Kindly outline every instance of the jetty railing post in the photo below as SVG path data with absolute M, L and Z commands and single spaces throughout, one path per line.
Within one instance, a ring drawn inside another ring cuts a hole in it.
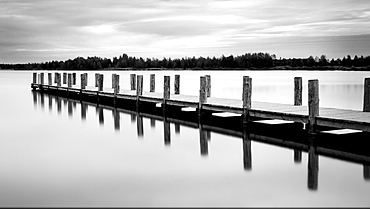
M 76 85 L 76 73 L 72 73 L 72 84 L 75 85 Z
M 308 83 L 308 105 L 309 117 L 308 132 L 309 134 L 313 134 L 315 131 L 316 121 L 316 117 L 319 116 L 319 81 L 316 79 L 312 80 L 309 80 Z
M 180 94 L 180 75 L 175 75 L 174 90 L 174 94 Z
M 130 82 L 131 90 L 136 90 L 136 74 L 130 74 Z
M 56 79 L 57 87 L 60 87 L 61 85 L 61 73 L 57 73 L 56 75 Z
M 210 75 L 206 75 L 206 89 L 207 97 L 211 97 L 211 76 Z
M 37 73 L 33 73 L 33 84 L 37 84 Z
M 44 83 L 44 73 L 40 73 L 40 84 L 43 85 Z
M 103 80 L 104 76 L 103 74 L 99 74 L 98 79 L 98 91 L 103 91 L 103 82 L 104 78 Z
M 297 106 L 301 106 L 302 104 L 302 77 L 295 77 L 294 80 L 294 105 Z
M 200 79 L 200 83 L 199 98 L 198 111 L 198 115 L 201 116 L 202 110 L 202 108 L 203 104 L 207 102 L 206 84 L 206 78 L 205 76 L 201 76 Z
M 80 75 L 81 77 L 81 89 L 86 89 L 86 74 L 84 73 Z
M 150 92 L 155 92 L 155 74 L 150 74 Z
M 52 85 L 52 73 L 48 73 L 48 85 Z
M 170 99 L 170 76 L 164 76 L 164 85 L 163 96 L 163 100 L 164 108 L 166 104 L 166 100 Z
M 63 73 L 63 84 L 66 84 L 67 82 L 67 73 Z
M 95 87 L 98 87 L 98 85 L 99 73 L 95 73 Z
M 252 78 L 251 78 L 248 76 L 243 76 L 243 94 L 242 98 L 243 104 L 243 123 L 248 123 L 249 119 L 249 110 L 251 109 L 251 105 L 252 87 Z
M 143 89 L 143 75 L 137 75 L 137 84 L 136 93 L 137 99 L 136 97 L 137 103 L 136 102 L 137 108 L 139 107 L 140 97 L 141 95 L 142 97 Z
M 370 112 L 370 78 L 365 78 L 364 81 L 364 90 L 363 107 L 363 112 Z
M 72 74 L 70 73 L 68 73 L 68 79 L 67 84 L 68 88 L 72 87 Z

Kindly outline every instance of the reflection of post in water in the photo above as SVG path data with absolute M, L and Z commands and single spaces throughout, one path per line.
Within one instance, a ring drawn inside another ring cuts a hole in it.
M 104 125 L 104 117 L 103 108 L 99 106 L 95 107 L 97 108 L 99 117 L 99 124 Z
M 200 154 L 203 156 L 207 156 L 208 154 L 208 143 L 206 133 L 208 131 L 203 130 L 203 127 L 201 123 L 199 123 L 199 128 L 200 144 Z
M 150 118 L 150 123 L 151 127 L 153 127 L 154 129 L 155 125 L 155 119 L 154 118 Z
M 365 180 L 370 181 L 370 165 L 368 164 L 364 164 L 363 167 L 363 175 Z
M 131 123 L 135 123 L 136 121 L 136 114 L 130 114 L 131 116 Z
M 111 112 L 113 113 L 114 125 L 115 130 L 120 130 L 120 116 L 118 110 L 116 108 Z
M 61 113 L 62 105 L 61 99 L 58 97 L 56 97 L 57 109 L 58 113 Z
M 86 104 L 82 102 L 81 103 L 81 118 L 84 120 L 86 120 L 87 108 L 88 107 L 87 104 Z
M 302 151 L 298 150 L 294 150 L 294 162 L 297 163 L 301 163 L 302 159 Z
M 138 137 L 143 137 L 144 133 L 143 128 L 143 117 L 139 115 L 141 114 L 137 113 L 137 131 Z
M 73 115 L 72 105 L 72 101 L 68 100 L 68 115 L 71 116 Z
M 307 180 L 309 190 L 317 190 L 318 188 L 318 178 L 319 162 L 319 158 L 317 153 L 316 152 L 316 146 L 313 145 L 311 141 L 315 139 L 309 139 L 310 141 L 308 153 L 308 182 Z
M 251 170 L 252 168 L 252 159 L 251 146 L 251 142 L 249 134 L 249 130 L 247 126 L 245 124 L 243 127 L 243 159 L 244 169 L 247 170 Z
M 37 91 L 32 91 L 33 101 L 35 108 L 37 105 L 37 98 L 38 94 L 37 96 Z
M 170 127 L 170 123 L 168 122 L 166 117 L 165 116 L 163 120 L 164 128 L 164 144 L 169 146 L 171 143 Z
M 40 93 L 40 101 L 42 109 L 44 109 L 44 94 L 42 93 Z
M 48 97 L 49 105 L 49 111 L 52 111 L 52 97 L 49 93 Z
M 175 132 L 176 134 L 180 134 L 180 124 L 176 123 L 175 124 Z

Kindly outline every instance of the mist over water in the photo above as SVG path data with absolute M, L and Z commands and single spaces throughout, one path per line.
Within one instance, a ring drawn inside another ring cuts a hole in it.
M 0 71 L 0 124 L 2 128 L 0 134 L 0 205 L 4 207 L 15 206 L 93 206 L 149 207 L 174 206 L 180 207 L 203 206 L 245 207 L 308 206 L 328 206 L 369 207 L 370 184 L 367 165 L 340 160 L 308 152 L 298 152 L 294 150 L 254 140 L 244 140 L 240 137 L 218 133 L 159 119 L 149 118 L 132 111 L 111 108 L 31 91 L 32 72 Z M 366 72 L 312 72 L 274 71 L 265 72 L 255 71 L 104 71 L 104 87 L 111 88 L 111 74 L 116 73 L 120 74 L 120 84 L 122 89 L 130 89 L 129 78 L 131 73 L 144 75 L 144 91 L 149 91 L 149 74 L 156 73 L 156 92 L 163 92 L 163 75 L 170 75 L 172 89 L 175 74 L 181 74 L 180 94 L 198 95 L 199 76 L 209 74 L 212 80 L 212 97 L 241 98 L 242 90 L 242 76 L 250 76 L 253 80 L 252 100 L 293 104 L 293 78 L 299 76 L 303 77 L 303 105 L 307 105 L 307 80 L 312 79 L 320 79 L 320 106 L 362 110 L 363 79 L 370 74 Z M 93 87 L 95 71 L 88 71 L 88 85 Z

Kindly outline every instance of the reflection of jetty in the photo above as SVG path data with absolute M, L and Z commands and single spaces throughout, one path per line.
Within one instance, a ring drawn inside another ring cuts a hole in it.
M 294 82 L 295 88 L 294 94 L 295 100 L 293 105 L 262 102 L 256 102 L 251 100 L 252 90 L 252 78 L 245 76 L 243 78 L 243 94 L 240 100 L 235 99 L 217 98 L 211 97 L 210 76 L 200 76 L 200 85 L 199 96 L 185 95 L 180 95 L 180 75 L 175 75 L 174 95 L 170 93 L 170 76 L 164 76 L 164 85 L 163 93 L 155 92 L 155 75 L 152 74 L 150 80 L 150 92 L 143 92 L 143 76 L 132 74 L 130 79 L 131 89 L 127 90 L 120 89 L 119 84 L 119 75 L 112 74 L 112 87 L 108 90 L 103 88 L 103 75 L 96 73 L 95 80 L 95 87 L 86 89 L 87 83 L 87 73 L 81 74 L 81 79 L 80 86 L 76 86 L 76 73 L 63 73 L 63 87 L 61 83 L 62 77 L 60 73 L 55 73 L 54 78 L 54 82 L 52 82 L 52 74 L 48 72 L 48 84 L 44 83 L 44 73 L 34 73 L 31 88 L 47 91 L 72 98 L 78 98 L 82 100 L 88 100 L 100 103 L 110 103 L 118 106 L 129 100 L 135 102 L 138 107 L 144 103 L 154 105 L 160 104 L 164 108 L 171 106 L 195 108 L 200 115 L 206 112 L 228 112 L 240 115 L 244 122 L 248 123 L 256 118 L 275 119 L 279 119 L 297 122 L 306 124 L 306 130 L 310 133 L 314 133 L 319 131 L 321 127 L 328 127 L 336 129 L 353 129 L 363 131 L 370 132 L 370 78 L 365 78 L 364 99 L 363 111 L 360 111 L 319 107 L 319 85 L 318 80 L 309 80 L 308 87 L 308 106 L 302 106 L 302 78 L 295 78 Z
M 59 113 L 63 113 L 72 116 L 80 115 L 81 119 L 86 120 L 87 110 L 91 108 L 96 110 L 99 124 L 104 125 L 104 119 L 109 119 L 109 114 L 104 116 L 104 109 L 112 111 L 111 117 L 115 131 L 121 129 L 120 120 L 122 114 L 131 115 L 131 122 L 136 124 L 138 138 L 144 137 L 144 127 L 143 122 L 144 118 L 150 119 L 150 127 L 156 127 L 156 120 L 163 124 L 163 142 L 165 146 L 171 146 L 171 138 L 170 123 L 174 124 L 175 128 L 175 133 L 180 133 L 181 126 L 193 128 L 199 130 L 199 141 L 200 153 L 203 157 L 209 155 L 209 149 L 208 144 L 211 139 L 211 133 L 215 133 L 229 135 L 241 139 L 241 143 L 243 151 L 243 166 L 246 171 L 252 170 L 252 142 L 256 141 L 292 150 L 294 163 L 301 163 L 303 151 L 308 153 L 307 170 L 307 186 L 310 190 L 314 190 L 318 189 L 319 167 L 319 156 L 325 156 L 361 164 L 363 165 L 363 176 L 365 180 L 370 180 L 370 155 L 367 148 L 365 139 L 369 137 L 369 134 L 365 132 L 353 133 L 335 136 L 325 133 L 319 133 L 313 137 L 306 132 L 299 123 L 276 124 L 254 123 L 249 123 L 248 126 L 239 126 L 241 120 L 236 117 L 225 118 L 227 124 L 219 123 L 216 116 L 208 115 L 207 118 L 198 117 L 196 112 L 184 112 L 176 108 L 169 111 L 154 111 L 162 108 L 141 108 L 139 112 L 135 105 L 125 108 L 119 108 L 108 105 L 68 98 L 61 97 L 57 95 L 50 94 L 45 91 L 33 91 L 33 99 L 35 105 L 40 104 L 41 108 L 45 108 L 47 103 L 50 110 L 54 108 Z M 356 140 L 356 144 L 349 144 L 347 140 Z M 76 114 L 76 106 L 80 107 L 80 114 Z M 44 102 L 46 97 L 48 103 Z M 52 107 L 54 103 L 56 107 Z

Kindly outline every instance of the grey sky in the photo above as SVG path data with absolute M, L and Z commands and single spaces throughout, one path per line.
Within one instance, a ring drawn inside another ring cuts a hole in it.
M 341 58 L 347 55 L 370 55 L 370 3 L 366 0 L 287 0 L 283 1 L 271 0 L 190 0 L 186 1 L 164 0 L 99 1 L 95 0 L 0 0 L 0 63 L 44 62 L 44 61 L 72 59 L 78 56 L 97 56 L 110 58 L 126 53 L 131 56 L 161 58 L 166 57 L 205 56 L 238 55 L 250 52 L 267 52 L 282 57 L 302 57 L 326 55 L 330 58 Z

